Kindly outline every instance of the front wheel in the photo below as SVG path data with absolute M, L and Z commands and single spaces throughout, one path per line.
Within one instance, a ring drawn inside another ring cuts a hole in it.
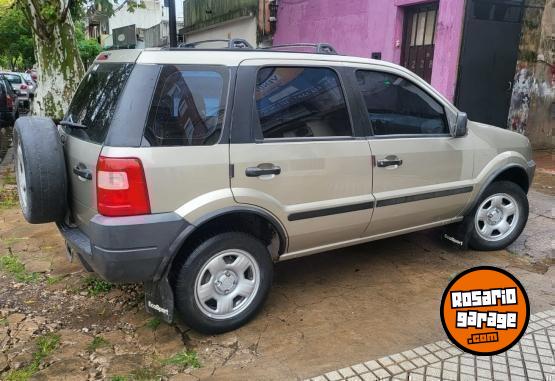
M 185 259 L 174 264 L 172 271 L 172 281 L 174 289 L 176 307 L 182 320 L 193 329 L 206 334 L 222 333 L 238 328 L 250 320 L 261 307 L 268 294 L 272 282 L 273 266 L 270 254 L 262 242 L 248 234 L 240 232 L 228 232 L 215 235 L 198 244 Z
M 527 222 L 529 211 L 529 206 L 527 196 L 519 186 L 512 182 L 502 181 L 492 183 L 486 190 L 481 197 L 472 213 L 472 232 L 469 243 L 470 247 L 477 250 L 491 251 L 503 249 L 515 241 L 522 232 Z

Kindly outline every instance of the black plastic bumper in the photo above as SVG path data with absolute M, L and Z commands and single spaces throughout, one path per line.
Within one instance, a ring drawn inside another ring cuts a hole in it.
M 72 228 L 62 224 L 57 225 L 73 255 L 78 255 L 83 264 L 88 270 L 93 271 L 106 281 L 117 283 L 153 281 L 160 267 L 165 265 L 172 254 L 169 248 L 182 231 L 190 225 L 178 215 L 174 213 L 165 213 L 142 216 L 124 217 L 106 217 L 98 215 L 91 219 L 88 230 L 88 235 L 78 228 Z

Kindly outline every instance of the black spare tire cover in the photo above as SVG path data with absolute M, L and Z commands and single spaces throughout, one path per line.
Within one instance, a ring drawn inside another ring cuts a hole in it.
M 56 126 L 51 119 L 39 117 L 22 117 L 16 120 L 14 131 L 15 167 L 18 193 L 21 207 L 25 218 L 29 223 L 35 224 L 62 221 L 66 215 L 67 207 L 67 181 L 66 168 L 63 149 Z

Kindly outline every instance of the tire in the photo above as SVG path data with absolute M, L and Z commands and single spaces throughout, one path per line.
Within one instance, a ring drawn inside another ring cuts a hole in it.
M 503 181 L 499 181 L 491 184 L 480 198 L 470 216 L 469 223 L 471 226 L 471 234 L 469 242 L 469 246 L 473 249 L 483 251 L 487 251 L 500 250 L 505 248 L 516 240 L 522 232 L 527 222 L 529 211 L 529 206 L 527 197 L 522 188 L 513 182 Z
M 213 236 L 201 242 L 181 261 L 175 262 L 171 276 L 176 308 L 182 320 L 190 327 L 202 333 L 213 334 L 231 331 L 245 324 L 256 315 L 266 299 L 271 286 L 273 275 L 273 264 L 269 252 L 261 241 L 248 234 L 240 232 L 225 232 Z M 247 297 L 244 291 L 251 288 L 254 290 Z M 239 263 L 238 258 L 243 259 Z
M 35 224 L 62 221 L 67 211 L 67 176 L 63 148 L 55 125 L 51 119 L 35 117 L 22 117 L 16 120 L 14 131 L 14 139 L 17 188 L 21 207 L 25 219 L 30 223 Z

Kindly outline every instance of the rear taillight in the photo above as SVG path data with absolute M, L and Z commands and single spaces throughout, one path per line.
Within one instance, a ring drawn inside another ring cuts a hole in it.
M 13 110 L 14 103 L 13 98 L 9 95 L 6 96 L 6 101 L 7 107 L 10 111 Z
M 100 156 L 97 165 L 97 207 L 99 214 L 106 216 L 130 216 L 135 215 L 150 214 L 150 206 L 147 186 L 143 168 L 141 161 L 136 158 L 113 158 Z
M 20 86 L 20 90 L 26 90 L 27 89 L 27 85 L 25 84 L 21 84 Z

